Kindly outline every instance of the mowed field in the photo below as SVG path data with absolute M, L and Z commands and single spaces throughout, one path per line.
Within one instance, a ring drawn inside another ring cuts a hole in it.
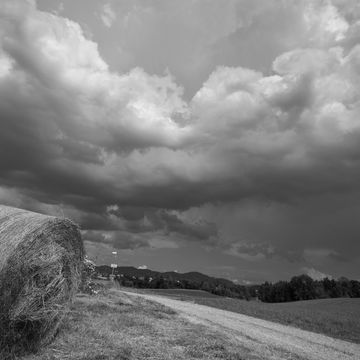
M 130 293 L 126 293 L 120 289 L 108 288 L 93 296 L 79 294 L 72 305 L 68 316 L 55 340 L 36 354 L 24 356 L 21 360 L 176 360 L 212 359 L 233 360 L 301 359 L 322 360 L 358 359 L 360 355 L 360 346 L 343 342 L 320 335 L 305 332 L 281 325 L 223 310 L 211 310 L 206 306 L 194 304 L 200 302 L 224 307 L 224 301 L 235 310 L 239 311 L 239 304 L 246 306 L 262 306 L 254 302 L 239 301 L 221 298 L 197 291 L 182 291 L 181 296 L 185 301 L 177 301 L 180 293 L 171 291 L 141 291 L 135 289 Z M 176 303 L 175 308 L 170 302 Z M 157 296 L 156 292 L 164 296 Z
M 150 294 L 157 294 L 169 297 L 175 299 L 192 302 L 263 319 L 297 327 L 302 329 L 319 333 L 351 342 L 360 343 L 360 298 L 347 298 L 327 299 L 303 301 L 283 303 L 263 303 L 259 301 L 249 301 L 220 297 L 202 291 L 177 289 L 167 289 L 165 290 L 147 290 L 146 292 Z
M 129 296 L 116 289 L 108 289 L 98 295 L 92 296 L 81 294 L 77 296 L 63 325 L 54 341 L 36 354 L 10 359 L 33 360 L 185 360 L 205 359 L 240 360 L 244 359 L 261 360 L 266 358 L 251 353 L 249 349 L 233 342 L 222 334 L 204 325 L 191 323 L 171 309 L 163 305 L 140 298 Z M 0 360 L 4 359 L 0 353 Z

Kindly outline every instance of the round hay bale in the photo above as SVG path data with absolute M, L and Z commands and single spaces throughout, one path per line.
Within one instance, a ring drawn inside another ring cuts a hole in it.
M 49 342 L 55 334 L 60 323 L 67 311 L 69 303 L 77 290 L 80 280 L 82 262 L 84 255 L 83 245 L 78 227 L 68 219 L 63 219 L 0 205 L 0 351 L 15 353 L 26 351 L 35 351 L 41 346 Z

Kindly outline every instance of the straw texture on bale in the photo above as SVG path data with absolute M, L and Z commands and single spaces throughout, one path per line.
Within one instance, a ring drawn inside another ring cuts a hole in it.
M 13 353 L 25 351 L 34 351 L 51 340 L 56 332 L 61 321 L 66 313 L 68 306 L 79 285 L 82 263 L 84 252 L 80 233 L 78 227 L 69 220 L 54 217 L 0 205 L 0 354 L 9 350 Z

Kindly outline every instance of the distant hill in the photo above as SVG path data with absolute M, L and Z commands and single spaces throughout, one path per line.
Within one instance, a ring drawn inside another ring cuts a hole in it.
M 162 278 L 173 281 L 182 281 L 186 280 L 192 282 L 199 282 L 197 283 L 207 282 L 211 284 L 221 284 L 227 287 L 232 287 L 236 285 L 233 282 L 227 279 L 213 277 L 197 272 L 177 273 L 179 272 L 161 272 L 155 271 L 148 269 L 138 269 L 134 267 L 130 266 L 120 266 L 114 270 L 114 275 L 124 275 L 122 276 L 141 278 L 141 277 L 156 278 Z M 102 265 L 96 267 L 97 272 L 105 276 L 106 276 L 112 273 L 112 268 L 107 265 Z

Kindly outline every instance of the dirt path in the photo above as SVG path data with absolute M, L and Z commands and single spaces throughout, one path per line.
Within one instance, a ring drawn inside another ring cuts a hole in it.
M 156 295 L 138 294 L 128 292 L 124 292 L 129 295 L 137 296 L 160 303 L 175 310 L 192 322 L 200 323 L 211 327 L 225 334 L 237 343 L 250 349 L 255 356 L 264 359 L 300 359 L 323 360 L 360 360 L 360 345 L 332 338 L 327 336 L 272 322 L 240 314 L 183 301 L 175 300 Z

